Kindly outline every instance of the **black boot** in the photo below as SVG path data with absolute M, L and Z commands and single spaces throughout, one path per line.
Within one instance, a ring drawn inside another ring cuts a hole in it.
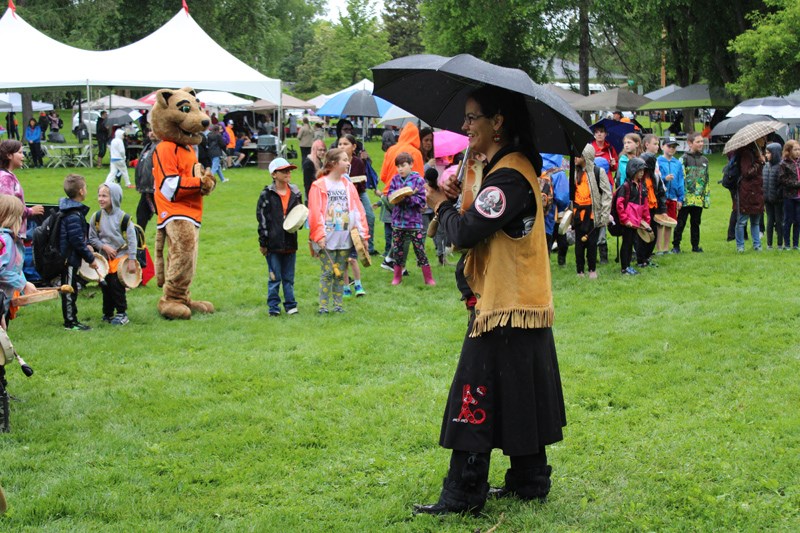
M 598 245 L 599 256 L 599 260 L 600 264 L 608 264 L 608 248 L 607 243 L 602 243 Z
M 495 498 L 500 498 L 510 496 L 515 496 L 525 501 L 536 500 L 543 502 L 545 501 L 551 486 L 551 476 L 552 468 L 548 465 L 527 469 L 508 469 L 505 476 L 505 486 L 500 488 L 494 488 L 490 490 L 489 495 Z
M 421 505 L 415 503 L 413 513 L 439 515 L 454 513 L 470 513 L 476 516 L 481 512 L 488 496 L 489 488 L 488 479 L 490 454 L 486 453 L 470 453 L 454 451 L 448 475 L 444 480 L 441 494 L 437 503 Z

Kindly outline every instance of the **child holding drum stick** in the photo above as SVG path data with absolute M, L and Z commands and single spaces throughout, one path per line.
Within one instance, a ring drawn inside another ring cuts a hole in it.
M 320 278 L 319 297 L 319 314 L 327 314 L 332 303 L 334 312 L 343 312 L 343 273 L 350 250 L 353 246 L 350 229 L 356 227 L 364 240 L 368 239 L 369 235 L 366 215 L 355 187 L 351 182 L 343 178 L 349 167 L 349 156 L 344 150 L 336 148 L 326 153 L 323 167 L 320 171 L 318 180 L 314 181 L 309 191 L 309 219 L 310 237 L 314 250 L 319 252 L 322 270 Z
M 101 209 L 92 216 L 89 231 L 89 243 L 108 260 L 109 270 L 101 287 L 103 298 L 103 321 L 112 325 L 123 325 L 128 324 L 126 290 L 116 273 L 124 258 L 129 258 L 125 263 L 130 274 L 136 272 L 136 254 L 137 250 L 136 233 L 131 217 L 120 209 L 123 193 L 119 184 L 106 182 L 100 185 L 98 191 L 98 203 Z

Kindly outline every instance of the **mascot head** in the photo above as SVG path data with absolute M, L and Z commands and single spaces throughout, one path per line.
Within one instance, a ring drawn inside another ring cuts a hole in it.
M 160 89 L 156 94 L 156 101 L 150 113 L 150 121 L 153 132 L 159 139 L 173 142 L 180 145 L 195 145 L 200 143 L 202 139 L 202 134 L 210 124 L 210 119 L 200 108 L 200 103 L 195 94 L 194 90 L 190 88 L 184 88 L 180 90 Z

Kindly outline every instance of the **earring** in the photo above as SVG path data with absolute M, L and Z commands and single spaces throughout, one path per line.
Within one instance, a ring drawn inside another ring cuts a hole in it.
M 498 130 L 495 130 L 492 138 L 493 142 L 498 143 L 500 142 L 501 138 Z

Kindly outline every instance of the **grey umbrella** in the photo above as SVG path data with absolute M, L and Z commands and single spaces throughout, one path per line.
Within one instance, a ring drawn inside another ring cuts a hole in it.
M 133 119 L 130 115 L 133 109 L 127 108 L 118 108 L 120 109 L 115 109 L 109 112 L 106 121 L 106 126 L 119 126 L 127 124 L 133 121 Z
M 572 106 L 579 111 L 634 111 L 651 101 L 650 99 L 627 90 L 617 88 L 610 90 L 593 94 L 585 98 Z
M 521 95 L 524 99 L 535 148 L 541 152 L 563 154 L 580 153 L 585 145 L 592 140 L 592 135 L 583 120 L 564 100 L 542 86 L 534 83 L 526 73 L 518 69 L 505 68 L 485 62 L 467 54 L 461 54 L 451 58 L 434 55 L 416 55 L 399 58 L 372 68 L 374 79 L 374 94 L 394 103 L 435 127 L 460 132 L 464 119 L 464 110 L 467 97 L 473 90 L 486 85 L 496 86 Z
M 773 117 L 766 115 L 755 115 L 743 114 L 720 121 L 711 131 L 711 136 L 731 136 L 747 125 L 757 122 L 774 120 Z

